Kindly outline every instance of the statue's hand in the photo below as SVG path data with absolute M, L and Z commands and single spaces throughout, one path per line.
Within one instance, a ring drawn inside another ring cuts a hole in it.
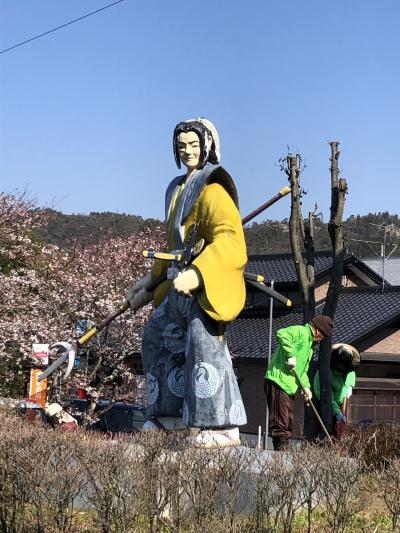
M 130 288 L 127 294 L 126 299 L 129 303 L 132 309 L 135 309 L 144 305 L 151 301 L 153 296 L 153 292 L 147 290 L 151 283 L 151 273 L 148 273 L 134 284 Z
M 174 289 L 182 296 L 190 297 L 192 296 L 192 292 L 199 288 L 200 284 L 199 276 L 195 270 L 191 268 L 181 273 L 174 279 L 173 284 Z

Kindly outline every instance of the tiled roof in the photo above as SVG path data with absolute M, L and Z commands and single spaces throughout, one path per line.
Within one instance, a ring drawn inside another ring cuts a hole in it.
M 334 325 L 333 342 L 344 342 L 356 344 L 376 330 L 400 318 L 400 286 L 395 287 L 388 287 L 382 295 L 380 287 L 345 288 L 341 291 L 335 316 Z M 266 359 L 268 349 L 269 329 L 268 308 L 263 313 L 247 311 L 227 327 L 227 338 L 230 351 L 234 357 L 253 359 Z M 276 331 L 281 328 L 302 323 L 302 312 L 297 311 L 275 318 L 272 325 L 272 350 L 276 344 L 275 337 Z M 322 314 L 324 302 L 316 308 L 316 314 Z
M 247 271 L 263 275 L 268 281 L 274 280 L 275 284 L 297 284 L 298 281 L 293 258 L 292 253 L 273 253 L 275 254 L 257 255 L 250 255 L 246 267 Z M 332 251 L 319 251 L 314 253 L 314 266 L 316 278 L 328 272 L 332 266 Z M 380 275 L 367 265 L 361 260 L 352 255 L 345 256 L 345 264 L 352 264 L 356 266 L 366 273 L 375 283 L 380 283 L 382 279 Z
M 288 253 L 289 254 L 279 254 L 255 255 L 249 256 L 249 260 L 245 270 L 263 275 L 268 281 L 273 279 L 275 283 L 297 283 L 297 276 L 292 255 Z M 332 266 L 332 253 L 328 251 L 329 252 L 317 252 L 315 255 L 315 274 L 317 275 L 328 269 Z

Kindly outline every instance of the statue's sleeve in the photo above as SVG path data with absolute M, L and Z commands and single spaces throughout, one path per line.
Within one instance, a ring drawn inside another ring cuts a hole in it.
M 217 183 L 211 183 L 205 187 L 199 200 L 199 206 L 197 218 L 199 222 L 199 238 L 204 237 L 206 244 L 204 250 L 192 263 L 202 277 L 202 289 L 198 296 L 199 303 L 208 314 L 216 320 L 226 322 L 233 320 L 239 313 L 245 304 L 245 288 L 243 274 L 244 268 L 247 261 L 246 247 L 240 215 L 235 203 L 223 186 Z

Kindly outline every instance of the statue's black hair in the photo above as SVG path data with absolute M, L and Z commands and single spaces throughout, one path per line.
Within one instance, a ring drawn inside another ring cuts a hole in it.
M 181 122 L 175 127 L 173 137 L 173 147 L 175 160 L 178 168 L 181 168 L 181 162 L 177 145 L 178 141 L 178 137 L 180 133 L 187 133 L 191 131 L 195 132 L 199 138 L 201 150 L 201 154 L 199 164 L 199 169 L 203 168 L 206 163 L 209 162 L 216 165 L 218 161 L 215 150 L 215 142 L 211 132 L 204 124 L 199 121 L 188 121 L 186 122 Z M 209 150 L 207 140 L 211 140 L 211 147 Z

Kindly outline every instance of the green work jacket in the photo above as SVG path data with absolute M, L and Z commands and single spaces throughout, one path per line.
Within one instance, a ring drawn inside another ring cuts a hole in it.
M 313 347 L 314 337 L 310 324 L 304 326 L 292 326 L 284 328 L 278 330 L 276 336 L 278 341 L 278 345 L 272 356 L 265 375 L 266 379 L 273 381 L 289 395 L 294 395 L 298 389 L 298 385 L 294 376 L 286 364 L 287 358 L 296 357 L 296 364 L 295 369 L 304 387 L 310 388 L 310 384 L 307 372 L 313 352 Z
M 341 410 L 340 406 L 342 405 L 350 387 L 355 387 L 356 374 L 353 370 L 345 375 L 338 370 L 332 368 L 331 373 L 332 402 L 332 409 L 333 415 L 341 414 Z M 315 396 L 320 400 L 320 384 L 319 371 L 316 372 L 314 380 L 314 388 Z

